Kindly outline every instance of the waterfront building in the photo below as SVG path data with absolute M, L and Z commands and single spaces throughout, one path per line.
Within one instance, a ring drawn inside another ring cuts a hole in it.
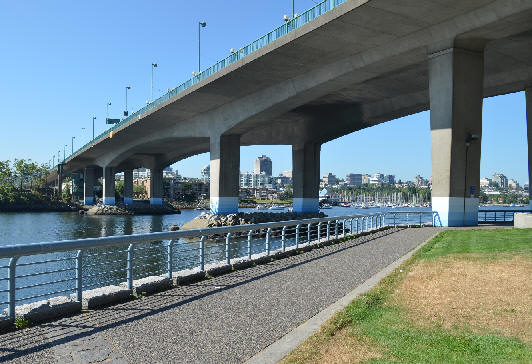
M 384 175 L 381 173 L 375 173 L 373 177 L 374 179 L 378 181 L 378 183 L 382 183 L 384 180 Z
M 520 186 L 519 187 L 519 183 L 513 179 L 509 179 L 508 182 L 508 188 L 514 190 L 518 190 Z
M 331 173 L 327 173 L 329 174 L 323 176 L 323 181 L 325 185 L 332 186 L 337 184 L 337 179 L 335 175 Z
M 350 173 L 346 175 L 346 184 L 350 186 L 361 186 L 362 184 L 362 174 L 356 174 Z
M 413 181 L 415 186 L 418 187 L 428 187 L 429 185 L 429 181 L 421 176 L 420 175 L 416 175 L 418 176 L 414 177 L 414 181 Z
M 133 169 L 133 178 L 150 178 L 150 169 L 144 168 Z
M 369 184 L 369 182 L 370 176 L 367 174 L 363 174 L 362 177 L 362 184 Z
M 248 172 L 243 172 L 245 173 L 240 173 L 240 188 L 252 188 L 253 186 L 253 174 Z
M 500 173 L 494 173 L 492 177 L 493 184 L 494 183 L 498 185 L 498 187 L 503 188 L 503 189 L 508 188 L 508 179 L 504 174 Z
M 210 165 L 205 165 L 201 170 L 201 178 L 204 183 L 209 183 L 210 181 Z
M 480 186 L 481 188 L 485 188 L 489 187 L 490 183 L 492 182 L 492 180 L 486 177 L 480 179 Z
M 259 175 L 263 173 L 268 176 L 272 176 L 272 162 L 270 158 L 264 155 L 260 155 L 254 162 L 254 174 Z
M 395 176 L 393 175 L 386 174 L 384 177 L 384 183 L 387 184 L 391 184 L 391 185 L 395 184 Z

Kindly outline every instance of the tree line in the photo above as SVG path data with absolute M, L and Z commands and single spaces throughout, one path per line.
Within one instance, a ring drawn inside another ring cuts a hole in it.
M 38 200 L 50 200 L 52 196 L 51 191 L 46 188 L 46 177 L 48 173 L 49 166 L 45 164 L 39 164 L 29 159 L 15 159 L 12 163 L 10 160 L 0 161 L 0 205 L 34 202 Z

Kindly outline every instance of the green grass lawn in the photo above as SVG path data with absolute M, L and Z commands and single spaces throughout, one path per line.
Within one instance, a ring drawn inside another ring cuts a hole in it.
M 440 260 L 439 264 L 450 259 L 466 265 L 468 255 L 474 255 L 478 259 L 487 258 L 484 264 L 491 264 L 496 255 L 524 257 L 528 268 L 532 253 L 532 230 L 502 229 L 498 230 L 460 230 L 443 232 L 422 248 L 410 259 L 373 289 L 352 302 L 341 312 L 336 315 L 318 332 L 283 360 L 284 363 L 352 363 L 357 362 L 380 363 L 532 363 L 532 338 L 528 337 L 524 341 L 514 337 L 505 336 L 489 329 L 483 330 L 473 329 L 467 324 L 453 324 L 451 328 L 434 321 L 421 319 L 413 314 L 397 296 L 397 289 L 409 276 L 414 268 L 428 262 Z M 523 292 L 523 301 L 531 293 Z M 529 303 L 528 312 L 532 313 L 532 303 Z

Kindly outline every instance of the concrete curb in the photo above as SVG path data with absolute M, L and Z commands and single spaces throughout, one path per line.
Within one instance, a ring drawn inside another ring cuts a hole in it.
M 367 292 L 376 285 L 384 278 L 392 272 L 408 259 L 417 251 L 441 232 L 437 232 L 406 254 L 377 273 L 343 297 L 320 312 L 296 328 L 249 359 L 245 363 L 253 364 L 277 363 L 294 350 L 308 338 L 318 331 L 322 325 L 330 319 L 335 314 L 343 309 L 358 296 Z

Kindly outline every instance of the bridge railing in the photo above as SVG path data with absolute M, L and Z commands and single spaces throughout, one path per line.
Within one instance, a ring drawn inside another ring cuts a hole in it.
M 81 303 L 85 291 L 106 286 L 119 286 L 132 289 L 136 280 L 152 276 L 174 278 L 187 272 L 204 272 L 217 266 L 247 261 L 277 252 L 316 244 L 333 239 L 355 235 L 386 226 L 423 225 L 431 220 L 430 212 L 409 212 L 404 213 L 360 215 L 333 217 L 200 229 L 72 240 L 0 247 L 0 306 L 11 320 L 15 320 L 15 306 L 62 296 Z
M 177 95 L 203 80 L 211 76 L 219 71 L 267 45 L 328 12 L 338 6 L 346 2 L 346 0 L 324 0 L 301 14 L 247 45 L 235 50 L 233 53 L 189 79 L 155 100 L 125 118 L 121 121 L 97 136 L 70 155 L 69 159 L 92 145 L 96 144 L 99 140 L 112 131 L 138 118 L 143 114 L 164 102 Z
M 510 223 L 514 221 L 514 217 L 515 213 L 532 213 L 532 210 L 507 209 L 503 210 L 497 210 L 493 209 L 489 210 L 479 210 L 478 215 L 478 223 L 485 223 L 489 224 L 491 223 L 495 224 L 500 223 Z

